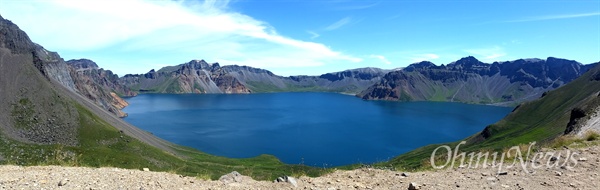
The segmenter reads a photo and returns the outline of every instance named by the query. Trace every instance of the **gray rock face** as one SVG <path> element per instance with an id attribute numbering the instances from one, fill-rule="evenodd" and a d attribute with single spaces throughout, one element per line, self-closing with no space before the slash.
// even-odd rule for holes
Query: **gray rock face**
<path id="1" fill-rule="evenodd" d="M 18 26 L 8 20 L 6 20 L 0 15 L 0 43 L 0 47 L 6 48 L 10 50 L 14 54 L 30 54 L 34 53 L 34 43 L 32 43 L 30 39 L 26 33 L 18 28 Z"/>
<path id="2" fill-rule="evenodd" d="M 94 61 L 86 59 L 73 59 L 75 60 L 70 60 L 66 62 L 68 65 L 77 71 L 95 69 L 100 69 L 100 68 Z"/>
<path id="3" fill-rule="evenodd" d="M 57 81 L 62 85 L 66 87 L 70 90 L 75 91 L 76 89 L 74 80 L 73 80 L 69 71 L 69 68 L 63 59 L 55 52 L 51 52 L 36 44 L 36 57 L 39 57 L 42 63 L 45 75 L 49 78 L 53 79 Z"/>
<path id="4" fill-rule="evenodd" d="M 93 101 L 97 105 L 120 117 L 128 115 L 120 110 L 129 104 L 119 96 L 135 96 L 138 94 L 120 83 L 118 75 L 114 74 L 109 70 L 105 70 L 98 67 L 96 63 L 90 60 L 84 59 L 79 59 L 77 60 L 70 60 L 66 62 L 69 68 L 70 74 L 74 82 L 76 91 L 80 94 Z"/>

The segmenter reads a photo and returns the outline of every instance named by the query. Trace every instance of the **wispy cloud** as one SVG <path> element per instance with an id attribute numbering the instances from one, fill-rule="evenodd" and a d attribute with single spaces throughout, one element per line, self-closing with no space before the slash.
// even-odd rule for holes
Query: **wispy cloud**
<path id="1" fill-rule="evenodd" d="M 325 30 L 330 31 L 338 29 L 345 25 L 349 24 L 352 20 L 350 17 L 345 17 L 330 25 L 325 28 Z"/>
<path id="2" fill-rule="evenodd" d="M 552 15 L 540 16 L 536 17 L 532 17 L 514 20 L 509 20 L 504 22 L 526 22 L 539 21 L 552 20 L 565 19 L 578 18 L 585 17 L 600 16 L 600 12 L 593 12 L 591 13 L 586 13 L 572 14 Z"/>
<path id="3" fill-rule="evenodd" d="M 348 5 L 342 5 L 337 7 L 336 9 L 339 10 L 359 10 L 368 9 L 372 7 L 376 6 L 381 2 L 375 2 L 370 4 L 366 4 Z"/>
<path id="4" fill-rule="evenodd" d="M 418 54 L 413 56 L 412 59 L 413 62 L 430 61 L 440 58 L 439 57 L 437 54 L 430 53 L 426 53 L 428 54 Z"/>
<path id="5" fill-rule="evenodd" d="M 288 68 L 281 71 L 299 67 L 313 67 L 336 63 L 361 62 L 362 59 L 334 50 L 323 44 L 294 39 L 281 35 L 269 24 L 238 12 L 231 11 L 228 7 L 228 1 L 209 0 L 203 1 L 158 1 L 150 0 L 106 1 L 94 0 L 86 1 L 64 0 L 3 1 L 0 11 L 4 17 L 13 21 L 26 31 L 33 40 L 43 45 L 50 50 L 57 51 L 66 58 L 92 58 L 102 65 L 113 65 L 108 67 L 117 73 L 147 72 L 153 65 L 164 64 L 172 65 L 193 59 L 205 59 L 210 62 L 219 60 L 221 64 L 237 64 L 267 68 Z M 350 22 L 350 17 L 334 23 L 330 28 L 336 29 Z"/>
<path id="6" fill-rule="evenodd" d="M 392 64 L 385 56 L 381 55 L 373 55 L 375 54 L 368 56 L 371 58 L 377 59 L 384 63 L 385 64 Z"/>
<path id="7" fill-rule="evenodd" d="M 320 34 L 317 33 L 312 31 L 307 31 L 307 34 L 308 32 L 311 36 L 310 39 L 315 39 L 321 36 L 320 35 Z"/>
<path id="8" fill-rule="evenodd" d="M 472 49 L 467 49 L 463 51 L 466 52 L 479 58 L 483 61 L 489 62 L 496 61 L 501 61 L 498 59 L 507 55 L 502 47 L 497 46 L 493 46 L 493 47 L 482 48 Z"/>

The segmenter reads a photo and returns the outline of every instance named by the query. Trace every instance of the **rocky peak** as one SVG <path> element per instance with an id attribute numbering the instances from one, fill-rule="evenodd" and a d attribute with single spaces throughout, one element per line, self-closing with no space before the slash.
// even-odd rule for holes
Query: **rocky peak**
<path id="1" fill-rule="evenodd" d="M 221 68 L 220 64 L 217 62 L 210 64 L 212 72 L 213 71 L 214 71 Z"/>
<path id="2" fill-rule="evenodd" d="M 27 34 L 23 31 L 15 24 L 9 20 L 4 19 L 0 14 L 0 47 L 2 47 L 10 49 L 12 53 L 19 54 L 23 54 L 32 53 L 34 50 L 34 46 Z"/>
<path id="3" fill-rule="evenodd" d="M 153 69 L 151 69 L 148 73 L 144 74 L 144 76 L 145 78 L 156 79 L 157 77 L 156 71 Z"/>
<path id="4" fill-rule="evenodd" d="M 179 65 L 179 67 L 176 72 L 177 73 L 192 73 L 196 72 L 200 70 L 203 70 L 212 72 L 217 70 L 222 67 L 217 63 L 212 63 L 210 64 L 203 60 L 193 60 L 189 62 L 184 64 Z"/>
<path id="5" fill-rule="evenodd" d="M 193 60 L 189 62 L 183 65 L 182 64 L 182 69 L 189 68 L 195 70 L 202 70 L 202 69 L 206 70 L 210 68 L 211 67 L 206 61 L 202 60 Z"/>
<path id="6" fill-rule="evenodd" d="M 98 65 L 95 62 L 88 59 L 72 59 L 74 60 L 70 60 L 66 61 L 67 64 L 77 70 L 84 69 L 99 69 Z"/>
<path id="7" fill-rule="evenodd" d="M 425 69 L 436 68 L 437 66 L 433 63 L 429 61 L 422 61 L 418 63 L 414 63 L 403 69 L 403 70 L 411 72 L 417 70 Z"/>
<path id="8" fill-rule="evenodd" d="M 469 56 L 460 59 L 454 63 L 448 64 L 448 66 L 457 70 L 466 70 L 480 68 L 487 67 L 488 65 L 478 60 L 474 57 L 473 56 Z"/>

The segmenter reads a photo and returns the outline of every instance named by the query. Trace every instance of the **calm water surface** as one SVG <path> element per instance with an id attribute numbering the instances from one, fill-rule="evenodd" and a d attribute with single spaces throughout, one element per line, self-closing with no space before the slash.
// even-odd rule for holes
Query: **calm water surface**
<path id="1" fill-rule="evenodd" d="M 273 154 L 286 163 L 319 166 L 336 166 L 357 163 L 370 163 L 384 161 L 400 154 L 425 145 L 459 140 L 475 133 L 504 117 L 513 108 L 442 102 L 405 102 L 365 101 L 352 96 L 332 93 L 266 93 L 238 95 L 206 94 L 199 95 L 145 94 L 126 99 L 131 104 L 123 110 L 129 114 L 125 120 L 160 137 L 175 143 L 196 148 L 204 152 L 216 155 L 238 158 L 253 157 L 262 154 Z"/>

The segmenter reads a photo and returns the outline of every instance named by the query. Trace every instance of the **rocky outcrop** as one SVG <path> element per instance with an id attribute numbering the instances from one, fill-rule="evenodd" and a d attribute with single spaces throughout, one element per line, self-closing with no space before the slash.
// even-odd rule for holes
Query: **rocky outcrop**
<path id="1" fill-rule="evenodd" d="M 402 70 L 394 71 L 385 75 L 381 81 L 362 92 L 358 96 L 364 99 L 377 100 L 399 100 L 403 101 L 411 100 L 454 101 L 458 102 L 492 104 L 513 105 L 538 98 L 545 92 L 559 87 L 575 79 L 591 68 L 594 65 L 584 65 L 574 61 L 550 57 L 545 60 L 537 59 L 522 59 L 505 62 L 496 62 L 489 64 L 481 62 L 473 57 L 465 57 L 455 62 L 445 65 L 438 66 L 426 61 L 410 65 Z"/>
<path id="2" fill-rule="evenodd" d="M 114 104 L 113 104 L 116 108 L 121 109 L 122 109 L 129 105 L 129 103 L 128 102 L 124 100 L 119 96 L 115 93 L 114 92 L 110 92 L 110 94 L 114 101 Z"/>
<path id="3" fill-rule="evenodd" d="M 75 90 L 75 84 L 73 79 L 70 74 L 68 66 L 62 58 L 55 52 L 51 52 L 36 44 L 36 50 L 35 57 L 39 58 L 42 63 L 44 70 L 44 74 L 49 78 L 51 78 L 57 81 L 62 85 L 66 87 L 70 90 Z"/>
<path id="4" fill-rule="evenodd" d="M 579 108 L 574 108 L 571 112 L 569 122 L 565 131 L 564 134 L 568 134 L 573 133 L 580 131 L 581 127 L 581 125 L 580 124 L 582 119 L 588 115 L 583 109 Z"/>
<path id="5" fill-rule="evenodd" d="M 77 60 L 70 60 L 66 62 L 69 67 L 70 74 L 74 80 L 74 85 L 78 93 L 91 100 L 99 106 L 120 117 L 124 117 L 128 115 L 120 110 L 129 105 L 119 96 L 135 96 L 137 93 L 120 84 L 119 77 L 111 72 L 110 70 L 106 70 L 99 68 L 95 62 L 85 59 L 79 59 Z"/>

